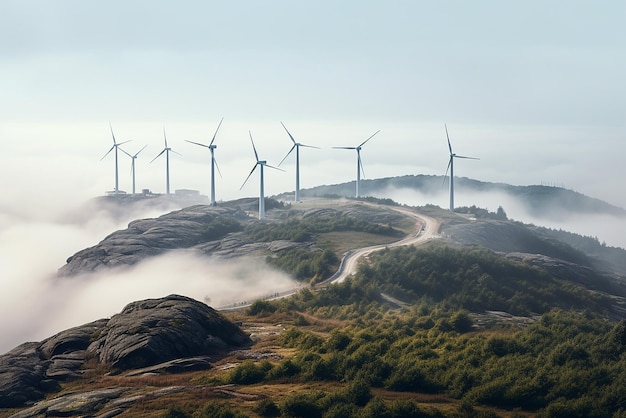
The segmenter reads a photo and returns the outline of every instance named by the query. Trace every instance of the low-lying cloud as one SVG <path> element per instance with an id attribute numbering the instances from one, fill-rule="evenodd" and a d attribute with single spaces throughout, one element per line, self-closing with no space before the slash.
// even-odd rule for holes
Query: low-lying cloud
<path id="1" fill-rule="evenodd" d="M 90 203 L 85 216 L 72 216 L 62 211 L 52 215 L 48 210 L 43 217 L 32 216 L 20 217 L 9 211 L 2 211 L 0 218 L 0 328 L 2 335 L 0 342 L 0 354 L 26 341 L 39 341 L 65 329 L 116 314 L 128 303 L 141 299 L 162 297 L 172 294 L 181 294 L 204 302 L 215 308 L 232 303 L 251 300 L 295 288 L 297 284 L 288 275 L 273 270 L 258 259 L 239 259 L 235 262 L 198 255 L 190 251 L 177 251 L 149 259 L 131 267 L 103 270 L 96 273 L 60 278 L 56 276 L 56 270 L 65 263 L 66 258 L 81 249 L 94 245 L 114 230 L 124 228 L 130 220 L 140 217 L 158 216 L 159 212 L 128 213 L 124 216 L 112 216 L 108 210 L 98 210 Z"/>
<path id="2" fill-rule="evenodd" d="M 575 211 L 569 211 L 565 208 L 540 214 L 530 213 L 524 203 L 514 196 L 503 192 L 467 192 L 459 188 L 455 193 L 455 207 L 476 205 L 475 206 L 494 212 L 501 206 L 506 212 L 509 219 L 554 229 L 559 229 L 586 236 L 598 238 L 599 242 L 611 246 L 626 248 L 626 219 L 610 215 L 582 214 Z M 410 206 L 422 206 L 426 204 L 434 204 L 443 208 L 449 208 L 449 193 L 444 189 L 438 194 L 424 193 L 414 189 L 389 188 L 372 194 L 378 197 L 385 197 Z"/>

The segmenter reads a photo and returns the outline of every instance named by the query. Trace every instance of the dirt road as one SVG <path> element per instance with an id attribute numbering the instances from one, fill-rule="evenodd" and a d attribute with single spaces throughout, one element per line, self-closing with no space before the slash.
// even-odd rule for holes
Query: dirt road
<path id="1" fill-rule="evenodd" d="M 410 209 L 397 207 L 392 207 L 392 209 L 415 219 L 416 221 L 416 229 L 415 233 L 399 241 L 390 244 L 378 245 L 348 251 L 345 255 L 341 263 L 339 270 L 329 279 L 324 283 L 335 283 L 340 282 L 357 271 L 359 261 L 364 257 L 378 250 L 406 245 L 417 245 L 425 242 L 430 239 L 437 237 L 440 224 L 439 221 L 433 218 L 416 212 Z"/>

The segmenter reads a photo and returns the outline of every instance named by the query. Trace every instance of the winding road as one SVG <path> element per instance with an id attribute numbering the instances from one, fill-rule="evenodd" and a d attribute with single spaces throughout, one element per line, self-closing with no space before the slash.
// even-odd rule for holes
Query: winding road
<path id="1" fill-rule="evenodd" d="M 416 212 L 408 208 L 383 205 L 367 202 L 362 203 L 373 207 L 390 209 L 412 218 L 416 221 L 416 226 L 414 232 L 401 240 L 391 243 L 371 246 L 358 249 L 353 249 L 346 252 L 343 257 L 338 271 L 329 278 L 317 284 L 317 288 L 325 286 L 331 283 L 338 283 L 343 281 L 347 277 L 353 274 L 357 271 L 359 261 L 371 253 L 379 250 L 407 245 L 417 245 L 425 243 L 428 240 L 438 237 L 440 222 L 436 219 Z M 299 287 L 291 290 L 273 294 L 269 296 L 258 298 L 268 300 L 283 298 L 295 294 L 303 288 Z M 232 304 L 218 308 L 218 310 L 226 310 L 241 309 L 250 306 L 251 302 L 246 301 Z"/>
<path id="2" fill-rule="evenodd" d="M 407 208 L 395 207 L 391 207 L 391 209 L 413 218 L 416 220 L 416 232 L 399 241 L 393 243 L 378 245 L 347 251 L 342 260 L 339 270 L 331 277 L 320 284 L 336 283 L 340 282 L 357 271 L 359 260 L 373 252 L 383 249 L 407 245 L 417 245 L 425 242 L 430 239 L 437 237 L 438 232 L 440 225 L 439 221 L 431 217 L 416 212 Z M 369 205 L 380 207 L 381 205 L 366 203 Z"/>

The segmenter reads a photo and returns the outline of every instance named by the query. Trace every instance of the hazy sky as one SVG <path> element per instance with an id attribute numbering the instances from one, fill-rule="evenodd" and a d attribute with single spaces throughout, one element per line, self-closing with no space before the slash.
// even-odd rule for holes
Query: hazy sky
<path id="1" fill-rule="evenodd" d="M 224 178 L 218 179 L 217 197 L 224 200 L 258 194 L 258 178 L 239 190 L 254 161 L 247 130 L 252 131 L 261 158 L 277 165 L 291 145 L 279 122 L 283 121 L 298 141 L 324 148 L 302 151 L 302 188 L 355 179 L 355 153 L 329 147 L 357 145 L 380 128 L 382 132 L 365 146 L 362 154 L 366 178 L 414 174 L 443 174 L 448 160 L 443 124 L 447 122 L 455 152 L 482 159 L 457 163 L 457 174 L 481 180 L 517 184 L 558 184 L 624 207 L 626 202 L 617 168 L 624 165 L 626 42 L 626 5 L 623 1 L 514 2 L 490 1 L 327 1 L 305 2 L 283 1 L 53 1 L 5 0 L 0 3 L 0 139 L 4 147 L 0 160 L 7 196 L 14 200 L 36 196 L 90 197 L 114 188 L 114 158 L 99 161 L 111 145 L 109 120 L 119 141 L 133 139 L 124 147 L 132 153 L 149 144 L 137 161 L 137 187 L 165 192 L 165 160 L 148 162 L 162 150 L 164 125 L 170 146 L 183 155 L 171 158 L 171 188 L 193 188 L 209 194 L 208 152 L 183 141 L 209 142 L 221 117 L 226 118 L 216 142 L 218 163 Z M 294 189 L 293 157 L 283 163 L 286 173 L 267 171 L 266 190 L 270 194 Z M 120 188 L 131 191 L 130 159 L 120 154 Z"/>
<path id="2" fill-rule="evenodd" d="M 217 178 L 217 198 L 224 200 L 258 195 L 257 175 L 239 190 L 254 162 L 248 131 L 253 133 L 260 157 L 276 166 L 292 145 L 281 125 L 282 120 L 299 142 L 322 148 L 301 150 L 301 187 L 350 182 L 356 178 L 356 153 L 331 146 L 356 146 L 380 128 L 381 132 L 363 147 L 362 156 L 366 178 L 444 173 L 449 158 L 443 123 L 447 123 L 455 153 L 481 159 L 456 161 L 456 174 L 484 181 L 518 184 L 557 184 L 626 208 L 623 168 L 626 164 L 626 82 L 626 3 L 622 1 L 314 1 L 85 1 L 1 0 L 0 7 L 0 169 L 3 191 L 0 201 L 0 263 L 2 332 L 12 328 L 0 352 L 28 338 L 43 338 L 53 331 L 99 318 L 101 313 L 71 317 L 82 305 L 112 295 L 104 310 L 112 314 L 142 294 L 121 295 L 118 287 L 101 292 L 99 280 L 79 284 L 72 295 L 48 281 L 69 255 L 96 242 L 131 219 L 114 221 L 95 211 L 87 221 L 66 215 L 89 198 L 114 188 L 114 155 L 99 161 L 112 144 L 109 123 L 130 154 L 148 145 L 137 161 L 137 188 L 165 192 L 165 159 L 149 162 L 162 150 L 164 126 L 170 146 L 180 154 L 171 157 L 171 189 L 190 188 L 209 194 L 209 152 L 184 141 L 209 142 L 221 117 L 225 119 L 216 141 L 216 155 L 223 178 Z M 294 190 L 294 155 L 283 163 L 284 172 L 266 170 L 267 195 Z M 40 329 L 31 330 L 25 310 L 33 316 L 64 304 Z M 120 189 L 131 192 L 130 159 L 120 153 Z M 459 191 L 459 203 L 494 208 L 497 203 Z M 403 192 L 393 197 L 411 204 L 447 204 L 444 192 L 434 203 Z M 623 224 L 603 223 L 620 237 L 626 236 Z M 587 218 L 585 234 L 600 231 Z M 24 299 L 40 308 L 31 311 Z M 177 292 L 174 284 L 162 292 Z"/>

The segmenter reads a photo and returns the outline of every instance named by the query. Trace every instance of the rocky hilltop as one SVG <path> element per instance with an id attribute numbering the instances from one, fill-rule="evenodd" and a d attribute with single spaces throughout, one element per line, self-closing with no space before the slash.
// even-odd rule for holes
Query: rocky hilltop
<path id="1" fill-rule="evenodd" d="M 349 217 L 352 223 L 346 222 L 337 228 L 350 229 L 366 228 L 370 225 L 389 225 L 399 221 L 403 216 L 389 210 L 376 210 L 354 202 L 325 201 L 320 207 L 291 208 L 271 199 L 267 199 L 268 216 L 264 222 L 258 222 L 254 214 L 248 215 L 254 208 L 255 199 L 229 202 L 221 206 L 195 205 L 165 214 L 157 218 L 141 219 L 130 222 L 126 229 L 113 232 L 96 245 L 80 251 L 69 257 L 65 265 L 58 270 L 58 276 L 73 276 L 78 274 L 94 272 L 102 269 L 133 265 L 147 258 L 156 256 L 172 250 L 187 250 L 222 258 L 274 254 L 297 248 L 315 248 L 315 233 L 337 225 L 337 219 L 344 221 Z M 292 233 L 286 230 L 278 233 L 279 226 L 287 222 L 297 223 L 302 233 Z"/>
<path id="2" fill-rule="evenodd" d="M 251 342 L 248 335 L 209 306 L 189 298 L 176 295 L 171 295 L 163 298 L 139 301 L 128 304 L 122 312 L 108 319 L 103 319 L 63 331 L 41 342 L 24 343 L 0 357 L 0 408 L 20 407 L 41 399 L 48 393 L 58 391 L 61 382 L 79 378 L 95 367 L 109 369 L 113 374 L 139 369 L 143 372 L 158 373 L 168 371 L 198 370 L 210 368 L 213 357 L 234 349 L 248 346 Z"/>

